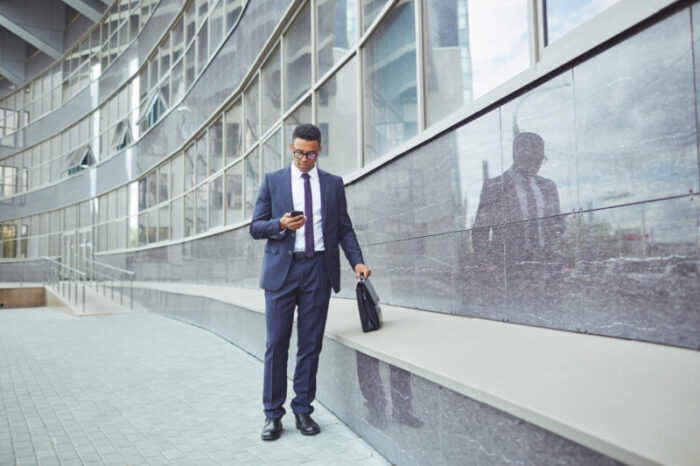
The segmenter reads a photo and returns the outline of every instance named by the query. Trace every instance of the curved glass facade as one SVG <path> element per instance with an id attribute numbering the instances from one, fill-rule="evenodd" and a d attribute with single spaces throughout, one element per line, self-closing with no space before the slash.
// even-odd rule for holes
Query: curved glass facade
<path id="1" fill-rule="evenodd" d="M 4 138 L 64 104 L 102 74 L 130 44 L 142 30 L 160 0 L 116 0 L 107 10 L 100 21 L 96 24 L 67 52 L 63 58 L 16 91 L 0 99 L 0 145 L 11 146 L 22 145 L 13 138 Z"/>

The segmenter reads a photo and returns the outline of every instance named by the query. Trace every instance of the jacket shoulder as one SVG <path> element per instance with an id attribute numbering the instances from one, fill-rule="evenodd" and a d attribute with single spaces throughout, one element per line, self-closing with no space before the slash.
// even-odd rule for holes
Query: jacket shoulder
<path id="1" fill-rule="evenodd" d="M 323 177 L 327 179 L 332 180 L 336 183 L 340 183 L 343 184 L 343 180 L 341 176 L 333 174 L 329 172 L 324 170 L 318 169 L 319 175 L 319 177 Z"/>

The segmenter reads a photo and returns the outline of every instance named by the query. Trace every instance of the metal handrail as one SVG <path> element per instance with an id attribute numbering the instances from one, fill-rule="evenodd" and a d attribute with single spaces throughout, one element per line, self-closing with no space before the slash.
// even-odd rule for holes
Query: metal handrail
<path id="1" fill-rule="evenodd" d="M 119 281 L 119 290 L 120 304 L 123 304 L 124 293 L 122 276 L 126 274 L 129 285 L 130 294 L 129 298 L 130 302 L 130 309 L 133 309 L 133 281 L 135 277 L 135 272 L 123 269 L 91 259 L 85 258 L 82 260 L 89 264 L 90 283 L 99 293 L 99 283 L 94 279 L 100 276 L 103 280 L 102 288 L 104 297 L 107 293 L 106 289 L 108 281 L 110 287 L 111 299 L 114 300 L 115 281 Z M 96 271 L 95 267 L 101 267 L 116 272 L 111 274 L 104 272 Z"/>
<path id="2" fill-rule="evenodd" d="M 80 281 L 82 286 L 82 313 L 85 314 L 85 282 L 87 278 L 87 273 L 69 266 L 55 259 L 48 257 L 42 258 L 54 266 L 53 279 L 44 281 L 49 285 L 47 286 L 55 285 L 56 291 L 65 296 L 67 293 L 67 298 L 70 303 L 71 299 L 78 306 L 78 281 Z M 67 270 L 72 276 L 68 285 L 66 294 L 66 281 L 62 280 L 61 269 Z M 79 280 L 75 277 L 80 277 L 80 280 Z"/>
<path id="3" fill-rule="evenodd" d="M 135 272 L 113 266 L 112 265 L 89 259 L 83 259 L 84 261 L 117 271 L 118 272 L 129 275 L 130 276 L 135 276 Z"/>

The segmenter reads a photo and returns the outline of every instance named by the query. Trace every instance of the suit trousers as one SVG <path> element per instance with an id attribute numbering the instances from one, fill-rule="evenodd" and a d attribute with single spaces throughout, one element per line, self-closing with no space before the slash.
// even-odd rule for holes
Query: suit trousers
<path id="1" fill-rule="evenodd" d="M 286 399 L 287 389 L 287 365 L 289 344 L 292 331 L 294 311 L 297 307 L 297 340 L 298 344 L 293 386 L 296 395 L 291 404 L 292 411 L 296 414 L 309 414 L 314 411 L 311 404 L 315 397 L 316 389 L 316 376 L 325 327 L 331 290 L 331 283 L 323 254 L 307 259 L 293 259 L 286 280 L 278 291 L 265 290 L 267 340 L 264 364 L 263 402 L 264 412 L 267 418 L 276 419 L 281 418 L 286 412 L 283 406 Z"/>

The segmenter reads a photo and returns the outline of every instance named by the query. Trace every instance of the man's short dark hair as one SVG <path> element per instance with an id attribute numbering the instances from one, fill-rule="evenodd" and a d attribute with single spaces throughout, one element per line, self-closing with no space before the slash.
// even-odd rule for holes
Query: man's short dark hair
<path id="1" fill-rule="evenodd" d="M 292 137 L 292 141 L 297 138 L 302 139 L 306 141 L 317 141 L 321 146 L 321 132 L 319 128 L 315 125 L 311 124 L 301 124 L 294 129 Z"/>

